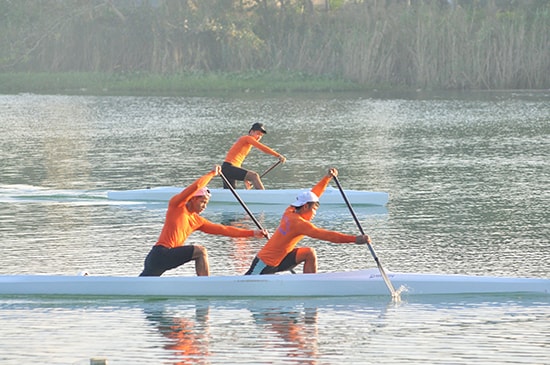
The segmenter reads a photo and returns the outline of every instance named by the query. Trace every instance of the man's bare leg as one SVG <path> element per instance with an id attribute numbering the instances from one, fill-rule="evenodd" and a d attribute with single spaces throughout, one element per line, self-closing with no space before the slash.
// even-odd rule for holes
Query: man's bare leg
<path id="1" fill-rule="evenodd" d="M 197 276 L 209 276 L 209 269 L 208 254 L 206 249 L 202 246 L 196 245 L 193 252 L 192 258 L 195 262 L 195 267 Z"/>
<path id="2" fill-rule="evenodd" d="M 245 179 L 251 182 L 254 188 L 255 189 L 259 190 L 263 190 L 265 189 L 263 184 L 258 173 L 251 171 L 250 171 L 246 174 Z"/>
<path id="3" fill-rule="evenodd" d="M 304 263 L 303 270 L 303 274 L 310 273 L 317 273 L 317 258 L 315 250 L 312 248 L 306 247 L 302 247 L 298 249 L 296 256 L 296 260 L 298 264 L 302 262 Z"/>

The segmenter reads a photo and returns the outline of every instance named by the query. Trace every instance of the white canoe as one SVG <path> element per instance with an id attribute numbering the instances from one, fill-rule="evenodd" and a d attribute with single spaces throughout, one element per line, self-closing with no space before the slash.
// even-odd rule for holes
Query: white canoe
<path id="1" fill-rule="evenodd" d="M 315 297 L 370 296 L 389 295 L 389 292 L 377 269 L 355 271 L 311 274 L 285 274 L 254 276 L 221 276 L 199 277 L 194 276 L 178 277 L 173 276 L 151 277 L 30 275 L 0 275 L 0 295 L 61 295 L 84 296 L 133 296 L 156 297 Z M 490 293 L 529 293 L 550 294 L 550 279 L 482 276 L 429 274 L 386 273 L 396 289 L 405 288 L 401 296 L 424 295 Z"/>
<path id="2" fill-rule="evenodd" d="M 237 194 L 246 204 L 277 204 L 290 205 L 295 199 L 298 194 L 304 191 L 309 191 L 306 189 L 286 189 L 256 190 L 236 189 Z M 160 201 L 167 201 L 173 196 L 181 192 L 183 187 L 155 187 L 155 188 L 115 191 L 109 191 L 107 194 L 108 199 L 122 201 L 147 201 L 151 202 Z M 348 199 L 352 205 L 366 205 L 383 206 L 387 204 L 389 199 L 389 194 L 385 192 L 364 191 L 354 190 L 344 190 Z M 210 202 L 215 203 L 238 203 L 235 197 L 229 189 L 214 188 L 210 190 L 212 194 Z M 321 204 L 346 204 L 339 190 L 332 187 L 328 187 L 320 199 Z"/>

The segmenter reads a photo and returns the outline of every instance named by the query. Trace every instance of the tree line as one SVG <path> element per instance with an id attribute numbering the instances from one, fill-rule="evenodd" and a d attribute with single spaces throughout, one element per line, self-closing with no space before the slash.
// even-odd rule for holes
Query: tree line
<path id="1" fill-rule="evenodd" d="M 374 87 L 393 87 L 447 89 L 541 89 L 550 87 L 550 1 L 543 0 L 278 0 L 0 0 L 0 72 L 82 72 L 176 74 L 189 72 L 208 73 L 249 73 L 274 71 L 336 77 Z"/>

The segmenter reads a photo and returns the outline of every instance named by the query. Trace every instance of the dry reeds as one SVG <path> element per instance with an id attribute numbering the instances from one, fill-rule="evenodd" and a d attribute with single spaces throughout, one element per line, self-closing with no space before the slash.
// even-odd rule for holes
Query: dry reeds
<path id="1" fill-rule="evenodd" d="M 501 5 L 495 0 L 482 3 L 455 1 L 451 3 L 427 0 L 410 2 L 390 1 L 345 2 L 337 9 L 315 9 L 297 0 L 248 2 L 223 0 L 192 2 L 157 1 L 153 2 L 57 1 L 54 8 L 50 1 L 21 1 L 3 5 L 4 14 L 0 26 L 0 69 L 4 72 L 135 72 L 170 74 L 192 71 L 213 72 L 253 72 L 259 70 L 336 76 L 365 85 L 430 89 L 533 89 L 550 88 L 550 6 L 548 2 L 523 1 L 521 6 Z"/>

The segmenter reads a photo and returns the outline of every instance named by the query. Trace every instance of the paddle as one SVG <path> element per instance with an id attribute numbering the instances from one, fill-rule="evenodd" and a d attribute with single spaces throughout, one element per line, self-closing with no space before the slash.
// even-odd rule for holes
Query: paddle
<path id="1" fill-rule="evenodd" d="M 252 213 L 241 198 L 240 197 L 236 191 L 226 178 L 223 173 L 220 172 L 220 175 L 225 183 L 229 188 L 234 196 L 248 214 L 253 221 L 260 230 L 263 230 L 263 228 L 259 222 Z M 292 268 L 288 270 L 293 274 L 295 274 L 295 272 Z M 268 239 L 270 238 L 269 233 L 267 237 Z M 272 168 L 276 166 L 275 164 Z"/>
<path id="2" fill-rule="evenodd" d="M 263 228 L 259 222 L 252 213 L 230 183 L 229 182 L 223 173 L 220 172 L 220 175 L 225 183 L 229 188 L 234 196 L 248 214 L 253 221 L 260 230 L 263 230 Z"/>
<path id="3" fill-rule="evenodd" d="M 399 294 L 394 288 L 391 282 L 385 272 L 371 244 L 367 243 L 367 245 L 375 261 L 383 279 L 389 290 L 393 298 L 397 299 L 399 298 Z M 343 190 L 337 177 L 333 175 L 333 178 L 338 187 L 339 190 L 355 221 L 355 222 L 359 229 L 362 235 L 365 235 L 364 231 L 352 207 Z"/>
<path id="4" fill-rule="evenodd" d="M 270 167 L 260 175 L 260 178 L 262 178 L 268 173 L 281 163 L 281 160 L 279 160 Z M 245 181 L 246 189 L 249 190 L 253 187 L 252 186 L 249 181 Z"/>
<path id="5" fill-rule="evenodd" d="M 281 160 L 279 160 L 275 163 L 260 175 L 260 178 L 262 178 L 268 173 L 276 167 L 281 163 Z"/>

